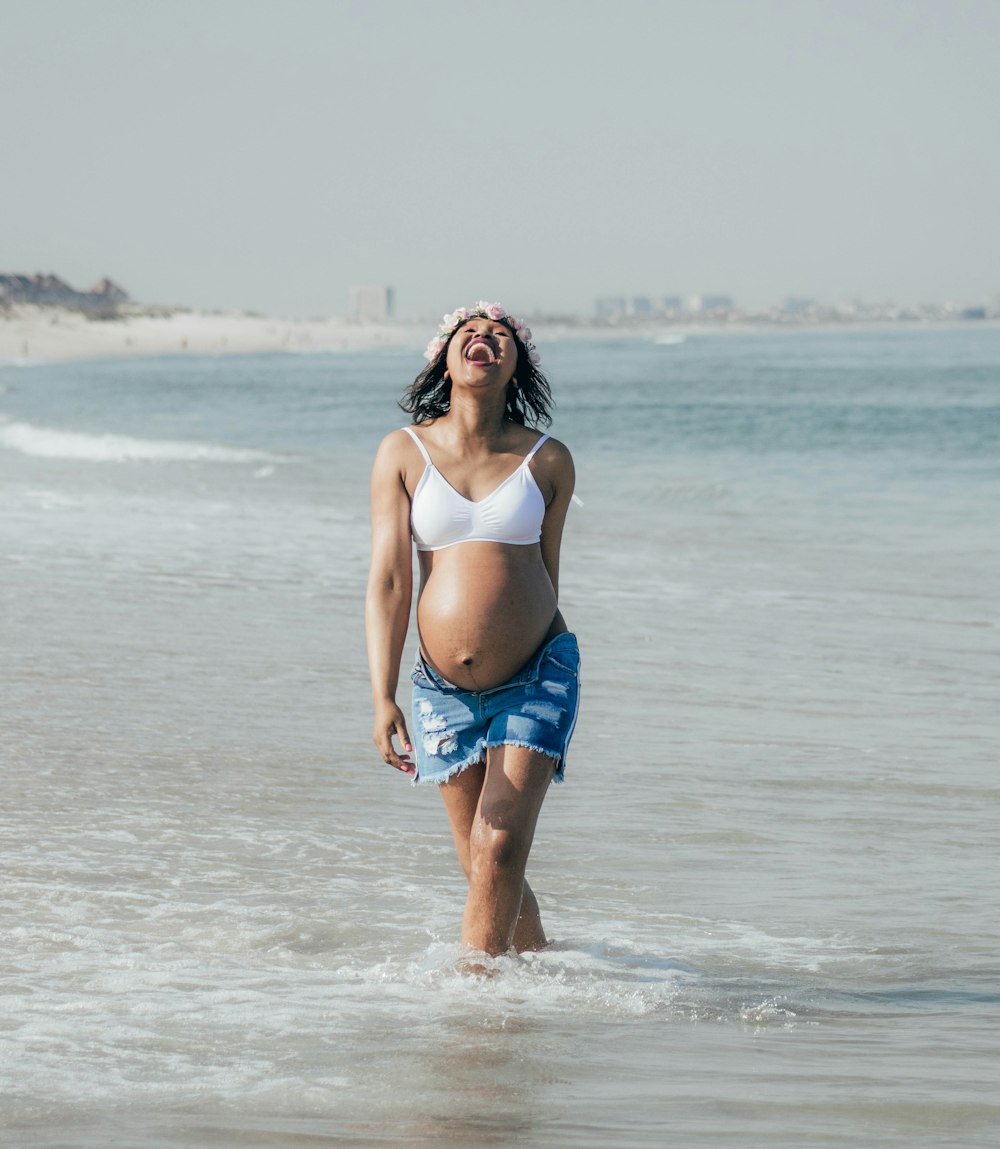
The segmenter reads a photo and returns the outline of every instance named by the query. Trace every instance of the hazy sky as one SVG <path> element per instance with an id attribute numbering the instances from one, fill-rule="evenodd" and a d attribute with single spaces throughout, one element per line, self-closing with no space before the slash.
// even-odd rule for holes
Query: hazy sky
<path id="1" fill-rule="evenodd" d="M 254 309 L 286 315 L 343 314 L 351 284 L 393 284 L 401 314 L 438 314 L 482 295 L 515 308 L 590 312 L 597 295 L 727 293 L 754 307 L 791 295 L 975 303 L 1000 295 L 1000 0 L 510 0 L 0 0 L 0 271 L 54 270 L 81 287 L 108 273 L 142 301 Z"/>

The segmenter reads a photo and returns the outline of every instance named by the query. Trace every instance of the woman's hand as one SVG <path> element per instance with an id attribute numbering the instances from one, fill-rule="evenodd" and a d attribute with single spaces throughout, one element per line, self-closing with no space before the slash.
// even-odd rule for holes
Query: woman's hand
<path id="1" fill-rule="evenodd" d="M 397 753 L 393 744 L 393 735 L 399 739 L 404 752 L 413 752 L 403 713 L 393 700 L 388 699 L 376 705 L 375 714 L 375 723 L 373 740 L 385 764 L 390 765 L 406 774 L 415 774 L 415 767 L 407 753 Z"/>

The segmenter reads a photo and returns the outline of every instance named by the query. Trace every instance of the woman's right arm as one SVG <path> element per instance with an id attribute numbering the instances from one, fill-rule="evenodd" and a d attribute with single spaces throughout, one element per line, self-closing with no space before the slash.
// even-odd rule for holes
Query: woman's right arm
<path id="1" fill-rule="evenodd" d="M 407 752 L 411 750 L 405 717 L 395 701 L 401 659 L 408 625 L 412 592 L 412 540 L 409 521 L 410 505 L 403 479 L 401 432 L 394 432 L 384 439 L 377 453 L 372 472 L 371 501 L 372 552 L 365 611 L 368 655 L 375 715 L 374 741 L 384 762 L 406 773 L 413 773 L 415 768 Z M 398 754 L 391 740 L 397 736 L 404 752 Z"/>

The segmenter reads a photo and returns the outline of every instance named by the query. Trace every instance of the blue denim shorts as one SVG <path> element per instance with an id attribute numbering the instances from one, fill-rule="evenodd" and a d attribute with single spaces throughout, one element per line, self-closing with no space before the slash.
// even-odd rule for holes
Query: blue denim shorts
<path id="1" fill-rule="evenodd" d="M 553 637 L 508 682 L 481 692 L 467 691 L 438 676 L 419 654 L 413 672 L 413 728 L 411 732 L 417 769 L 414 782 L 444 782 L 466 767 L 485 759 L 485 749 L 505 744 L 526 747 L 555 759 L 554 782 L 563 781 L 566 755 L 578 714 L 580 655 L 575 635 L 568 632 Z"/>

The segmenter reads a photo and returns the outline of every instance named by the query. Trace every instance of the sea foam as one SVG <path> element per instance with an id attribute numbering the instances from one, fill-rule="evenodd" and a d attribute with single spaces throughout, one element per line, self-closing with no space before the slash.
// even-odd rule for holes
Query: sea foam
<path id="1" fill-rule="evenodd" d="M 0 446 L 34 457 L 99 462 L 209 462 L 232 463 L 274 463 L 282 460 L 259 450 L 235 448 L 209 443 L 169 440 L 150 440 L 109 433 L 87 433 L 61 430 L 15 421 L 0 421 Z"/>

